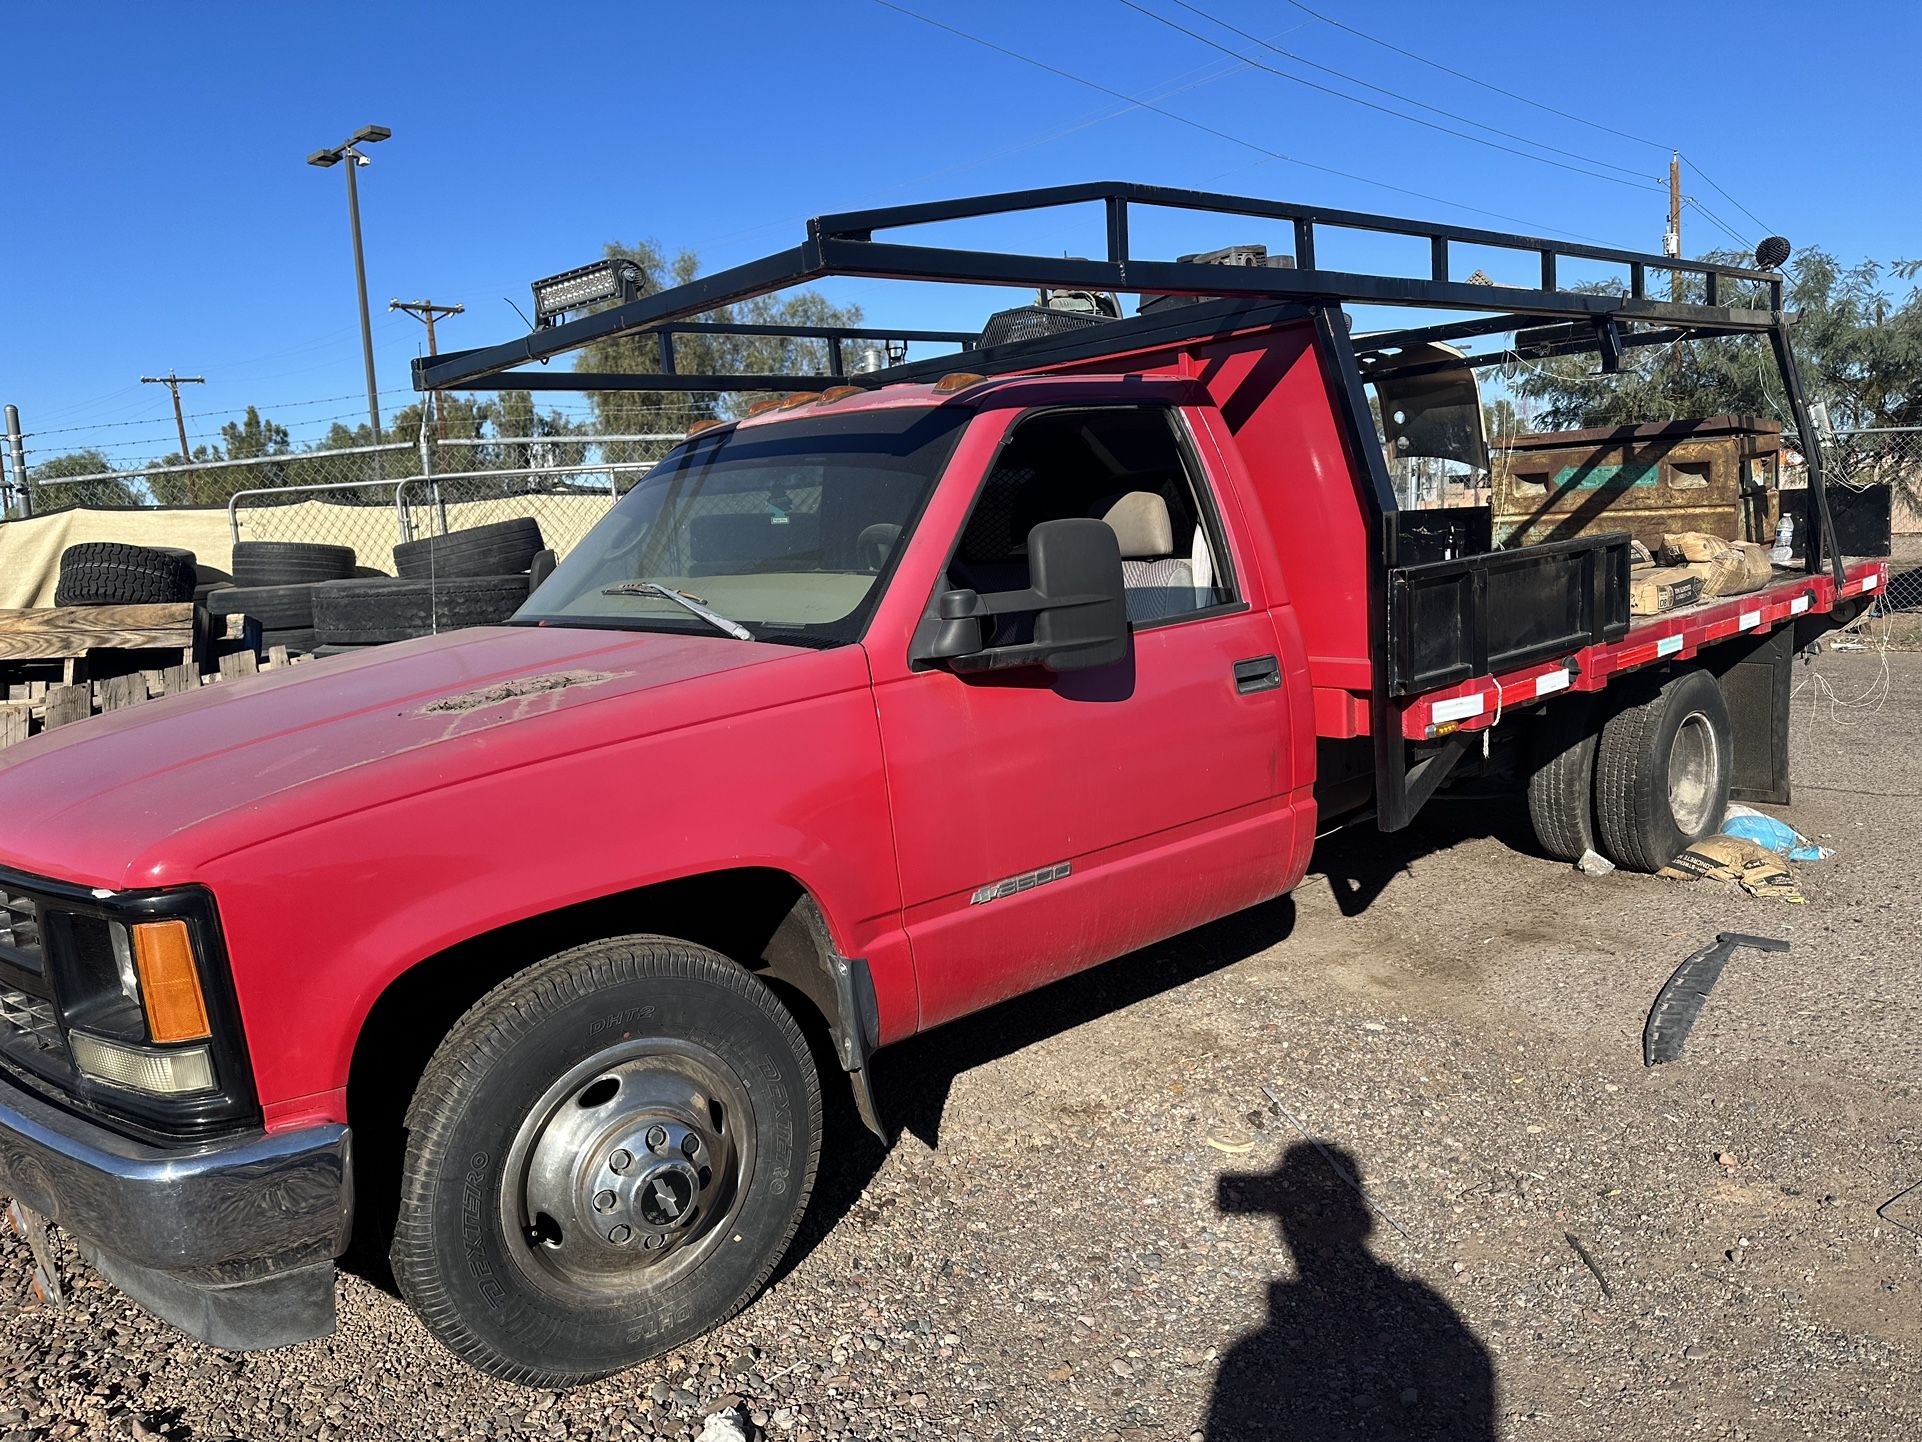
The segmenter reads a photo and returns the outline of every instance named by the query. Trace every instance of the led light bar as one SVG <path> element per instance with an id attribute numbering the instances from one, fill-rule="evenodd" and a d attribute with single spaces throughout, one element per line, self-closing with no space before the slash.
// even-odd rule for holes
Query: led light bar
<path id="1" fill-rule="evenodd" d="M 163 1051 L 113 1042 L 78 1031 L 71 1032 L 67 1040 L 75 1065 L 84 1075 L 105 1083 L 157 1095 L 171 1095 L 213 1090 L 215 1082 L 210 1050 L 205 1046 Z"/>
<path id="2" fill-rule="evenodd" d="M 611 258 L 536 281 L 532 285 L 537 328 L 557 323 L 564 315 L 607 301 L 625 301 L 639 298 L 642 273 L 636 262 L 621 258 Z"/>

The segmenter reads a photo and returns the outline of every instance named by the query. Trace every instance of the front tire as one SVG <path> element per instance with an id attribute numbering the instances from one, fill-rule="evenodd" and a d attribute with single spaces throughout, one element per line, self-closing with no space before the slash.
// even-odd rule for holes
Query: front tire
<path id="1" fill-rule="evenodd" d="M 579 948 L 534 965 L 493 990 L 456 1023 L 428 1063 L 407 1114 L 408 1139 L 392 1262 L 399 1288 L 438 1340 L 463 1360 L 497 1377 L 527 1385 L 568 1386 L 606 1376 L 671 1349 L 724 1321 L 753 1298 L 782 1256 L 798 1224 L 815 1176 L 822 1130 L 819 1082 L 806 1040 L 790 1013 L 761 981 L 717 953 L 663 937 L 627 937 Z"/>

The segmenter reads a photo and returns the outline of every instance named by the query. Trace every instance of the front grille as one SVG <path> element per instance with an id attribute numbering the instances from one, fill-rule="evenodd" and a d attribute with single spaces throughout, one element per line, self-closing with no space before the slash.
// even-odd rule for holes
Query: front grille
<path id="1" fill-rule="evenodd" d="M 67 1058 L 66 1049 L 51 1002 L 10 988 L 0 987 L 0 1054 L 43 1074 L 50 1069 L 65 1070 Z"/>
<path id="2" fill-rule="evenodd" d="M 36 903 L 27 895 L 0 887 L 0 955 L 27 971 L 38 975 L 43 969 L 40 922 Z"/>

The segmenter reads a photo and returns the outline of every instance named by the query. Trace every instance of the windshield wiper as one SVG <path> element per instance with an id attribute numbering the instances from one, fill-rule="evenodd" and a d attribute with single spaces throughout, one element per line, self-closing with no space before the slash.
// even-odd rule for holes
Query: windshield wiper
<path id="1" fill-rule="evenodd" d="M 602 589 L 602 595 L 657 595 L 672 601 L 724 633 L 743 641 L 754 641 L 753 634 L 744 626 L 710 609 L 700 599 L 662 583 L 650 581 L 620 583 Z"/>

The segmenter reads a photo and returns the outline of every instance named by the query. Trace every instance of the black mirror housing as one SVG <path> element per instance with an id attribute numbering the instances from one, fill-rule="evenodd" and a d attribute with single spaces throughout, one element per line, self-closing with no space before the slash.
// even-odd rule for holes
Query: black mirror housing
<path id="1" fill-rule="evenodd" d="M 1042 663 L 1051 672 L 1077 671 L 1111 665 L 1126 657 L 1128 638 L 1124 575 L 1116 532 L 1100 519 L 1060 519 L 1040 523 L 1030 532 L 1029 551 L 1032 587 L 1044 598 L 1035 620 L 1034 645 L 1043 652 Z"/>
<path id="2" fill-rule="evenodd" d="M 1119 542 L 1112 528 L 1100 520 L 1071 518 L 1040 523 L 1029 534 L 1028 555 L 1032 584 L 1025 590 L 980 595 L 970 590 L 951 590 L 936 597 L 935 632 L 916 653 L 915 660 L 944 663 L 959 674 L 1039 665 L 1058 673 L 1117 664 L 1127 653 L 1129 631 Z M 996 615 L 1034 613 L 1034 640 L 1027 644 L 983 647 L 984 620 Z"/>

